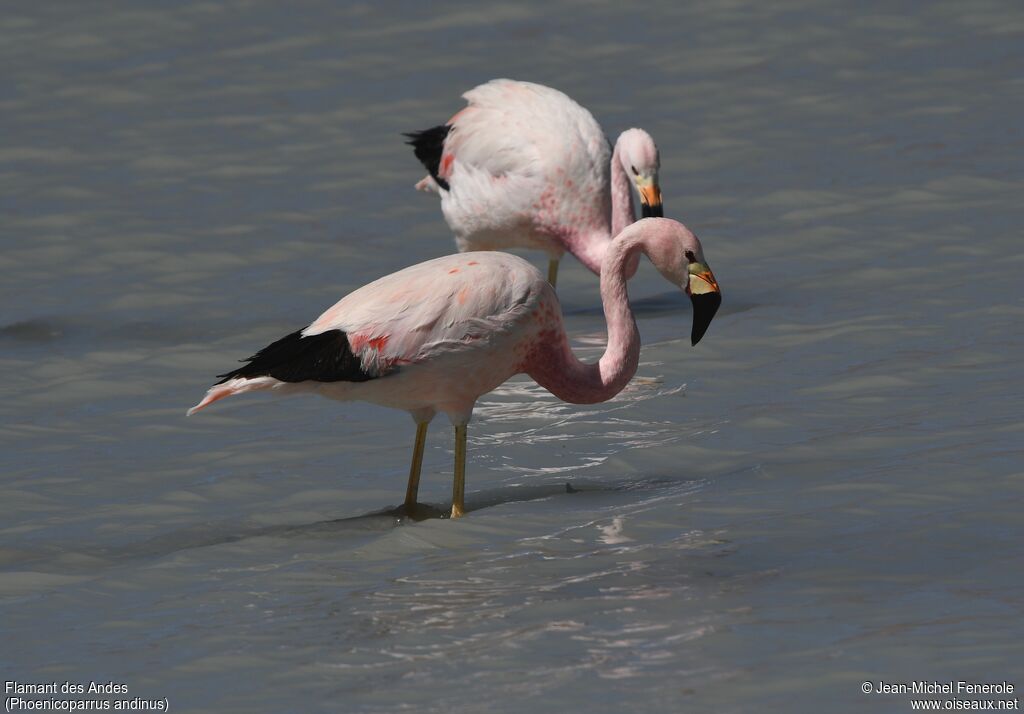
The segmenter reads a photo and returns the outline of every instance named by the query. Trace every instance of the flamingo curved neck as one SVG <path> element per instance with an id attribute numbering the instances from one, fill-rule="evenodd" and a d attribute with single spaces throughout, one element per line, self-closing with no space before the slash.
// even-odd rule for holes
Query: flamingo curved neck
<path id="1" fill-rule="evenodd" d="M 614 148 L 611 161 L 611 198 L 612 210 L 611 237 L 617 236 L 621 231 L 634 222 L 635 218 L 631 182 L 621 159 L 621 147 L 622 141 L 621 136 Z"/>
<path id="2" fill-rule="evenodd" d="M 630 265 L 636 266 L 639 251 L 647 252 L 642 238 L 632 234 L 610 242 L 600 271 L 602 303 L 608 328 L 607 350 L 595 364 L 582 363 L 573 353 L 563 327 L 559 332 L 558 339 L 551 341 L 526 370 L 533 379 L 563 401 L 580 404 L 594 403 L 606 401 L 620 392 L 636 372 L 640 351 L 640 335 L 628 300 L 627 273 Z"/>
<path id="3" fill-rule="evenodd" d="M 592 233 L 572 236 L 567 239 L 569 251 L 593 273 L 600 275 L 606 254 L 609 247 L 623 230 L 635 221 L 633 198 L 630 180 L 620 158 L 620 140 L 616 144 L 611 158 L 610 173 L 611 223 L 610 228 L 607 223 Z M 625 274 L 630 279 L 636 270 L 637 263 L 635 259 Z"/>

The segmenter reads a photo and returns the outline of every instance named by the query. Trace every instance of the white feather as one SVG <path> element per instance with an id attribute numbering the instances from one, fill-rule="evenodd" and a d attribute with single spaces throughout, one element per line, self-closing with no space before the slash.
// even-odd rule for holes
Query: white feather
<path id="1" fill-rule="evenodd" d="M 611 152 L 606 138 L 592 114 L 559 90 L 532 83 L 498 78 L 464 93 L 468 106 L 452 119 L 442 159 L 442 175 L 448 180 L 451 190 L 441 193 L 443 212 L 461 250 L 490 250 L 518 246 L 544 249 L 555 258 L 565 251 L 564 239 L 570 234 L 608 233 L 610 217 L 609 174 Z"/>

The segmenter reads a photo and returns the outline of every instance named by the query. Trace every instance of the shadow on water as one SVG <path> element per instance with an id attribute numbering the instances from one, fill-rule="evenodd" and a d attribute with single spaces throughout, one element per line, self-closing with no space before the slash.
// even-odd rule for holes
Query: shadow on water
<path id="1" fill-rule="evenodd" d="M 296 538 L 360 536 L 372 533 L 387 531 L 400 526 L 435 519 L 450 519 L 450 504 L 419 503 L 411 516 L 406 512 L 404 504 L 359 515 L 307 524 L 263 527 L 216 538 L 185 544 L 181 540 L 183 533 L 171 534 L 146 542 L 150 547 L 158 540 L 163 543 L 173 538 L 178 544 L 165 553 L 194 548 L 212 546 L 258 537 Z M 509 486 L 477 492 L 468 496 L 466 502 L 466 513 L 470 514 L 490 508 L 508 504 L 543 500 L 554 497 L 576 495 L 625 493 L 629 492 L 648 493 L 684 486 L 693 491 L 705 481 L 662 477 L 623 480 L 616 483 L 575 483 L 565 482 L 520 486 Z M 161 551 L 157 550 L 152 554 L 159 557 Z"/>
<path id="2" fill-rule="evenodd" d="M 99 570 L 140 561 L 153 561 L 186 551 L 232 544 L 259 538 L 337 540 L 348 541 L 375 537 L 401 526 L 429 520 L 449 518 L 450 506 L 446 504 L 420 503 L 412 516 L 406 513 L 404 506 L 391 507 L 359 515 L 311 523 L 252 527 L 236 524 L 202 524 L 166 533 L 135 544 L 111 548 L 98 547 L 90 550 L 70 549 L 57 545 L 32 551 L 9 549 L 1 555 L 5 571 L 23 570 L 54 571 L 95 576 Z M 609 483 L 564 482 L 521 486 L 507 486 L 474 493 L 467 498 L 467 515 L 497 506 L 562 497 L 585 498 L 589 495 L 637 493 L 647 496 L 673 489 L 698 490 L 705 482 L 701 480 L 654 476 Z"/>
<path id="3" fill-rule="evenodd" d="M 31 319 L 0 326 L 0 339 L 32 343 L 49 342 L 61 338 L 65 331 L 65 326 L 56 321 L 40 319 Z"/>
<path id="4" fill-rule="evenodd" d="M 690 299 L 684 292 L 677 290 L 673 290 L 642 298 L 630 300 L 630 304 L 636 317 L 640 318 L 664 315 L 688 313 L 692 311 Z M 603 308 L 600 303 L 577 307 L 563 304 L 563 314 L 567 316 L 604 316 Z M 717 316 L 740 313 L 756 308 L 757 304 L 750 302 L 725 299 Z"/>
<path id="5" fill-rule="evenodd" d="M 359 538 L 389 531 L 395 528 L 429 520 L 450 518 L 450 505 L 420 502 L 411 516 L 402 504 L 358 515 L 304 524 L 266 526 L 228 530 L 225 525 L 183 529 L 156 537 L 139 544 L 116 550 L 110 549 L 100 554 L 104 559 L 117 560 L 160 558 L 181 551 L 230 544 L 254 538 L 332 539 Z M 509 486 L 469 494 L 466 503 L 466 513 L 470 514 L 501 505 L 542 500 L 554 497 L 595 493 L 647 492 L 685 485 L 692 487 L 701 482 L 653 477 L 609 484 L 553 483 L 524 486 Z"/>

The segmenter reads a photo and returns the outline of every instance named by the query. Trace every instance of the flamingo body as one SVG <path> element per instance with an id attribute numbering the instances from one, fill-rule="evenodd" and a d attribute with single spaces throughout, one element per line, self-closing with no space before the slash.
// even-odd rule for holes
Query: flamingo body
<path id="1" fill-rule="evenodd" d="M 651 185 L 656 192 L 658 158 L 656 146 L 646 133 L 635 128 L 623 133 L 616 145 L 615 157 L 603 132 L 591 113 L 559 90 L 533 83 L 501 79 L 483 84 L 463 94 L 468 104 L 444 125 L 410 135 L 417 156 L 431 172 L 416 187 L 440 193 L 442 213 L 454 234 L 459 251 L 496 250 L 519 247 L 543 250 L 555 262 L 568 250 L 596 274 L 612 236 L 634 220 L 630 183 L 625 172 L 632 168 L 638 187 Z"/>
<path id="2" fill-rule="evenodd" d="M 314 391 L 332 399 L 366 401 L 415 413 L 445 412 L 456 422 L 467 422 L 475 400 L 523 369 L 522 354 L 531 349 L 539 331 L 554 325 L 540 323 L 539 316 L 561 324 L 561 312 L 552 289 L 533 265 L 513 255 L 495 251 L 451 255 L 420 263 L 377 280 L 350 293 L 296 335 L 309 342 L 309 350 L 297 344 L 290 354 L 282 354 L 274 361 L 260 360 L 261 352 L 247 366 L 228 374 L 193 411 L 226 396 L 254 390 L 272 390 L 279 393 Z M 333 379 L 331 373 L 308 379 L 290 379 L 291 374 L 302 376 L 301 363 L 332 363 L 348 351 L 359 367 Z M 316 337 L 338 336 L 318 349 Z"/>
<path id="3" fill-rule="evenodd" d="M 419 426 L 405 507 L 414 510 L 426 427 L 438 411 L 446 414 L 456 428 L 456 466 L 452 516 L 462 515 L 466 428 L 477 399 L 516 374 L 526 373 L 558 397 L 573 404 L 605 401 L 621 391 L 637 370 L 640 348 L 639 334 L 628 301 L 626 279 L 640 252 L 647 255 L 666 279 L 685 290 L 694 302 L 693 344 L 700 340 L 721 302 L 719 290 L 696 237 L 676 221 L 652 218 L 628 226 L 607 251 L 601 273 L 601 293 L 609 331 L 606 351 L 597 363 L 583 364 L 572 354 L 555 290 L 532 265 L 515 255 L 490 251 L 461 253 L 427 261 L 384 277 L 350 293 L 303 329 L 272 343 L 222 378 L 188 414 L 194 413 L 222 398 L 251 391 L 314 392 L 333 399 L 365 401 L 408 411 Z"/>

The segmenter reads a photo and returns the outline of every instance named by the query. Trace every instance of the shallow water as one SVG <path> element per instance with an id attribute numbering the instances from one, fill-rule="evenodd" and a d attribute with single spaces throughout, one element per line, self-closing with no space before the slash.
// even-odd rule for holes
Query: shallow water
<path id="1" fill-rule="evenodd" d="M 908 695 L 862 695 L 862 681 L 1009 681 L 1023 687 L 1022 466 L 1021 131 L 1024 10 L 1014 2 L 793 3 L 534 3 L 467 8 L 447 3 L 277 5 L 269 2 L 43 3 L 13 7 L 0 18 L 0 286 L 0 504 L 0 673 L 5 681 L 125 682 L 132 696 L 168 699 L 174 711 L 536 711 L 910 711 Z M 558 86 L 592 109 L 610 135 L 637 123 L 659 140 L 667 211 L 700 234 L 726 300 L 703 343 L 689 347 L 689 305 L 646 265 L 631 286 L 645 343 L 639 381 L 609 404 L 575 408 L 521 379 L 482 399 L 470 432 L 467 519 L 399 520 L 413 426 L 406 415 L 371 406 L 251 397 L 184 419 L 215 373 L 313 317 L 347 291 L 394 269 L 453 250 L 435 200 L 411 189 L 422 173 L 399 135 L 448 118 L 463 90 L 496 75 L 530 79 Z M 594 278 L 567 259 L 558 286 L 572 335 L 582 354 L 597 356 L 604 332 Z M 441 511 L 450 495 L 451 429 L 438 419 L 429 434 L 421 496 Z"/>

